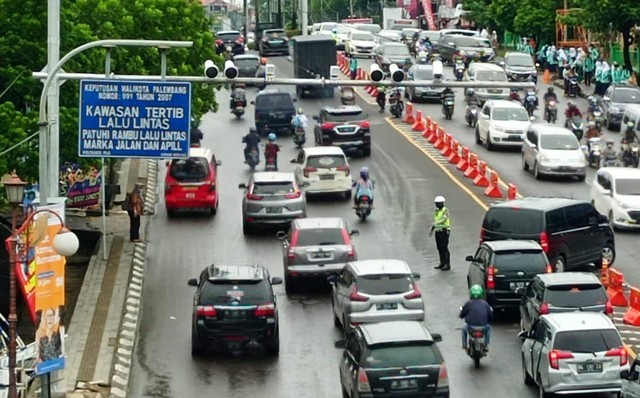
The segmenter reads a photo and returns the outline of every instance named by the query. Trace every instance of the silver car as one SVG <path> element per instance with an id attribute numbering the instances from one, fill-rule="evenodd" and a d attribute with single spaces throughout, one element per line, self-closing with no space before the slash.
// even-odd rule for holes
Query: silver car
<path id="1" fill-rule="evenodd" d="M 347 262 L 357 260 L 357 254 L 351 236 L 360 233 L 356 230 L 349 231 L 348 225 L 342 218 L 332 217 L 328 218 L 307 218 L 296 220 L 292 223 L 288 233 L 279 232 L 278 237 L 283 242 L 283 258 L 285 281 L 285 286 L 287 293 L 293 293 L 300 281 L 309 278 L 326 278 L 331 275 L 338 274 Z"/>
<path id="2" fill-rule="evenodd" d="M 345 331 L 354 326 L 364 323 L 405 320 L 416 320 L 423 321 L 425 317 L 424 302 L 416 281 L 421 275 L 412 272 L 407 263 L 401 260 L 381 259 L 350 262 L 346 264 L 342 272 L 335 277 L 329 277 L 332 285 L 332 307 L 336 326 L 342 326 Z"/>
<path id="3" fill-rule="evenodd" d="M 526 133 L 522 148 L 522 166 L 525 171 L 532 169 L 535 178 L 539 179 L 545 176 L 575 176 L 581 181 L 585 181 L 587 164 L 579 142 L 573 132 L 565 128 L 551 125 L 533 124 Z"/>
<path id="4" fill-rule="evenodd" d="M 253 174 L 248 184 L 239 184 L 239 188 L 245 190 L 245 196 L 243 197 L 242 208 L 243 234 L 249 234 L 253 225 L 272 225 L 287 224 L 296 219 L 306 217 L 306 200 L 292 172 L 258 172 Z"/>
<path id="5" fill-rule="evenodd" d="M 629 371 L 628 354 L 614 323 L 605 314 L 590 312 L 575 312 L 543 315 L 534 323 L 531 331 L 519 333 L 524 340 L 522 348 L 522 371 L 524 384 L 537 384 L 540 391 L 540 398 L 549 394 L 582 394 L 606 392 L 611 393 L 620 393 L 622 389 L 621 372 Z"/>

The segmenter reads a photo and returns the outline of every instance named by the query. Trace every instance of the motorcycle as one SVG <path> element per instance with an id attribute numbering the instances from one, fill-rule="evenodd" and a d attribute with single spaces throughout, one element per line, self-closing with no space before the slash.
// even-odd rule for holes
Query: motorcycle
<path id="1" fill-rule="evenodd" d="M 248 155 L 247 163 L 252 171 L 254 171 L 256 167 L 259 163 L 260 162 L 259 157 L 259 152 L 257 148 L 252 148 L 249 152 L 249 157 Z"/>
<path id="2" fill-rule="evenodd" d="M 294 142 L 299 150 L 302 148 L 306 141 L 306 135 L 305 131 L 303 127 L 297 127 L 295 130 L 294 138 Z"/>
<path id="3" fill-rule="evenodd" d="M 461 81 L 463 79 L 465 70 L 465 66 L 464 61 L 460 60 L 456 60 L 455 62 L 454 71 L 455 76 L 457 81 Z"/>
<path id="4" fill-rule="evenodd" d="M 568 79 L 568 96 L 571 97 L 575 97 L 579 95 L 580 89 L 578 85 L 578 78 L 574 76 Z"/>
<path id="5" fill-rule="evenodd" d="M 584 123 L 580 117 L 578 116 L 574 116 L 571 120 L 567 120 L 565 124 L 566 128 L 572 131 L 578 140 L 579 141 L 581 140 L 584 134 Z"/>
<path id="6" fill-rule="evenodd" d="M 614 157 L 603 158 L 602 163 L 602 167 L 617 167 L 618 165 L 618 156 Z"/>
<path id="7" fill-rule="evenodd" d="M 640 147 L 637 143 L 633 142 L 632 144 L 625 144 L 627 143 L 621 145 L 622 153 L 622 160 L 625 167 L 638 167 L 640 156 L 640 152 L 639 154 Z"/>
<path id="8" fill-rule="evenodd" d="M 545 105 L 545 121 L 547 121 L 547 123 L 555 123 L 557 119 L 557 102 L 554 100 L 549 100 Z"/>
<path id="9" fill-rule="evenodd" d="M 269 172 L 270 171 L 278 171 L 277 164 L 277 157 L 266 157 L 266 153 L 265 156 L 265 171 Z"/>
<path id="10" fill-rule="evenodd" d="M 474 365 L 476 369 L 480 367 L 480 359 L 487 355 L 485 340 L 485 327 L 469 327 L 467 333 L 467 355 L 474 360 Z"/>
<path id="11" fill-rule="evenodd" d="M 447 120 L 451 120 L 454 112 L 454 97 L 450 96 L 448 96 L 444 98 L 443 102 L 443 106 L 442 110 L 444 115 Z"/>
<path id="12" fill-rule="evenodd" d="M 354 105 L 355 103 L 355 91 L 353 87 L 341 87 L 340 92 L 341 90 L 341 96 L 340 98 L 342 105 Z"/>
<path id="13" fill-rule="evenodd" d="M 528 113 L 530 117 L 533 116 L 534 112 L 536 108 L 536 104 L 538 100 L 535 92 L 533 91 L 527 91 L 527 92 L 524 99 L 524 106 Z"/>
<path id="14" fill-rule="evenodd" d="M 468 107 L 466 117 L 466 121 L 470 127 L 475 128 L 478 118 L 478 106 L 474 104 Z"/>
<path id="15" fill-rule="evenodd" d="M 582 146 L 583 151 L 586 159 L 590 166 L 596 169 L 598 169 L 600 165 L 601 161 L 601 138 L 597 137 L 588 139 L 589 145 Z"/>
<path id="16" fill-rule="evenodd" d="M 244 106 L 242 102 L 240 101 L 236 101 L 233 108 L 232 113 L 237 117 L 235 118 L 240 119 L 245 112 Z"/>
<path id="17" fill-rule="evenodd" d="M 403 98 L 402 97 L 398 89 L 393 89 L 389 95 L 388 101 L 390 113 L 396 118 L 400 118 L 402 115 L 402 109 L 401 104 L 399 98 Z"/>
<path id="18" fill-rule="evenodd" d="M 371 213 L 373 207 L 371 203 L 371 199 L 368 195 L 364 195 L 359 198 L 360 201 L 359 204 L 354 206 L 355 210 L 356 210 L 356 214 L 362 221 L 366 221 L 366 219 Z"/>
<path id="19" fill-rule="evenodd" d="M 602 127 L 604 123 L 604 118 L 602 114 L 602 110 L 600 108 L 596 108 L 593 112 L 593 116 L 592 118 L 596 126 L 596 129 L 600 132 L 602 131 Z"/>

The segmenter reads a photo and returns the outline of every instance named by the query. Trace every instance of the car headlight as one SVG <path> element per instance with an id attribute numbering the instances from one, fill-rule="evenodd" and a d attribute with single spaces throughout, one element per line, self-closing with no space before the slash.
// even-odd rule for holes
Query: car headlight
<path id="1" fill-rule="evenodd" d="M 503 133 L 505 131 L 503 127 L 496 126 L 495 125 L 492 129 L 497 132 Z"/>
<path id="2" fill-rule="evenodd" d="M 540 155 L 540 161 L 543 162 L 549 162 L 550 160 L 548 156 L 546 155 Z"/>

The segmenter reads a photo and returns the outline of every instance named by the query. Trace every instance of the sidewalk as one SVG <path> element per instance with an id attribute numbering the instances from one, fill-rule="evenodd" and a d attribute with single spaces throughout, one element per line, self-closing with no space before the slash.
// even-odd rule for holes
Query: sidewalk
<path id="1" fill-rule="evenodd" d="M 91 258 L 71 321 L 66 330 L 68 335 L 65 343 L 66 367 L 58 376 L 52 375 L 52 382 L 57 382 L 57 390 L 52 390 L 53 396 L 82 397 L 126 397 L 126 393 L 138 321 L 147 243 L 133 243 L 129 241 L 129 219 L 125 211 L 120 210 L 119 205 L 124 199 L 124 194 L 131 191 L 138 182 L 147 188 L 143 191 L 146 215 L 153 214 L 156 201 L 157 162 L 153 160 L 127 159 L 121 165 L 117 182 L 121 187 L 121 194 L 114 198 L 117 204 L 108 214 L 106 224 L 106 252 L 102 240 L 98 244 L 97 253 Z M 72 221 L 102 231 L 102 217 L 83 217 Z M 144 240 L 148 217 L 143 217 L 141 229 Z"/>
<path id="2" fill-rule="evenodd" d="M 583 84 L 579 84 L 580 89 L 581 89 L 579 94 L 577 95 L 581 98 L 586 99 L 590 96 L 593 95 L 593 92 L 595 88 L 595 83 L 588 87 L 587 87 Z M 562 90 L 564 90 L 564 80 L 562 79 L 558 79 L 554 81 L 553 80 L 553 85 L 561 89 Z"/>

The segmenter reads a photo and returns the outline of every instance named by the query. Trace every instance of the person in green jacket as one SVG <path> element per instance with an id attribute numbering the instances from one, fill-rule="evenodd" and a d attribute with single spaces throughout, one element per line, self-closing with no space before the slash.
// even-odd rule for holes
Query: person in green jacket
<path id="1" fill-rule="evenodd" d="M 588 50 L 594 60 L 596 60 L 600 58 L 600 53 L 593 43 L 590 45 Z"/>
<path id="2" fill-rule="evenodd" d="M 587 87 L 590 87 L 594 75 L 596 58 L 594 58 L 590 52 L 584 56 L 583 64 L 584 82 Z"/>

